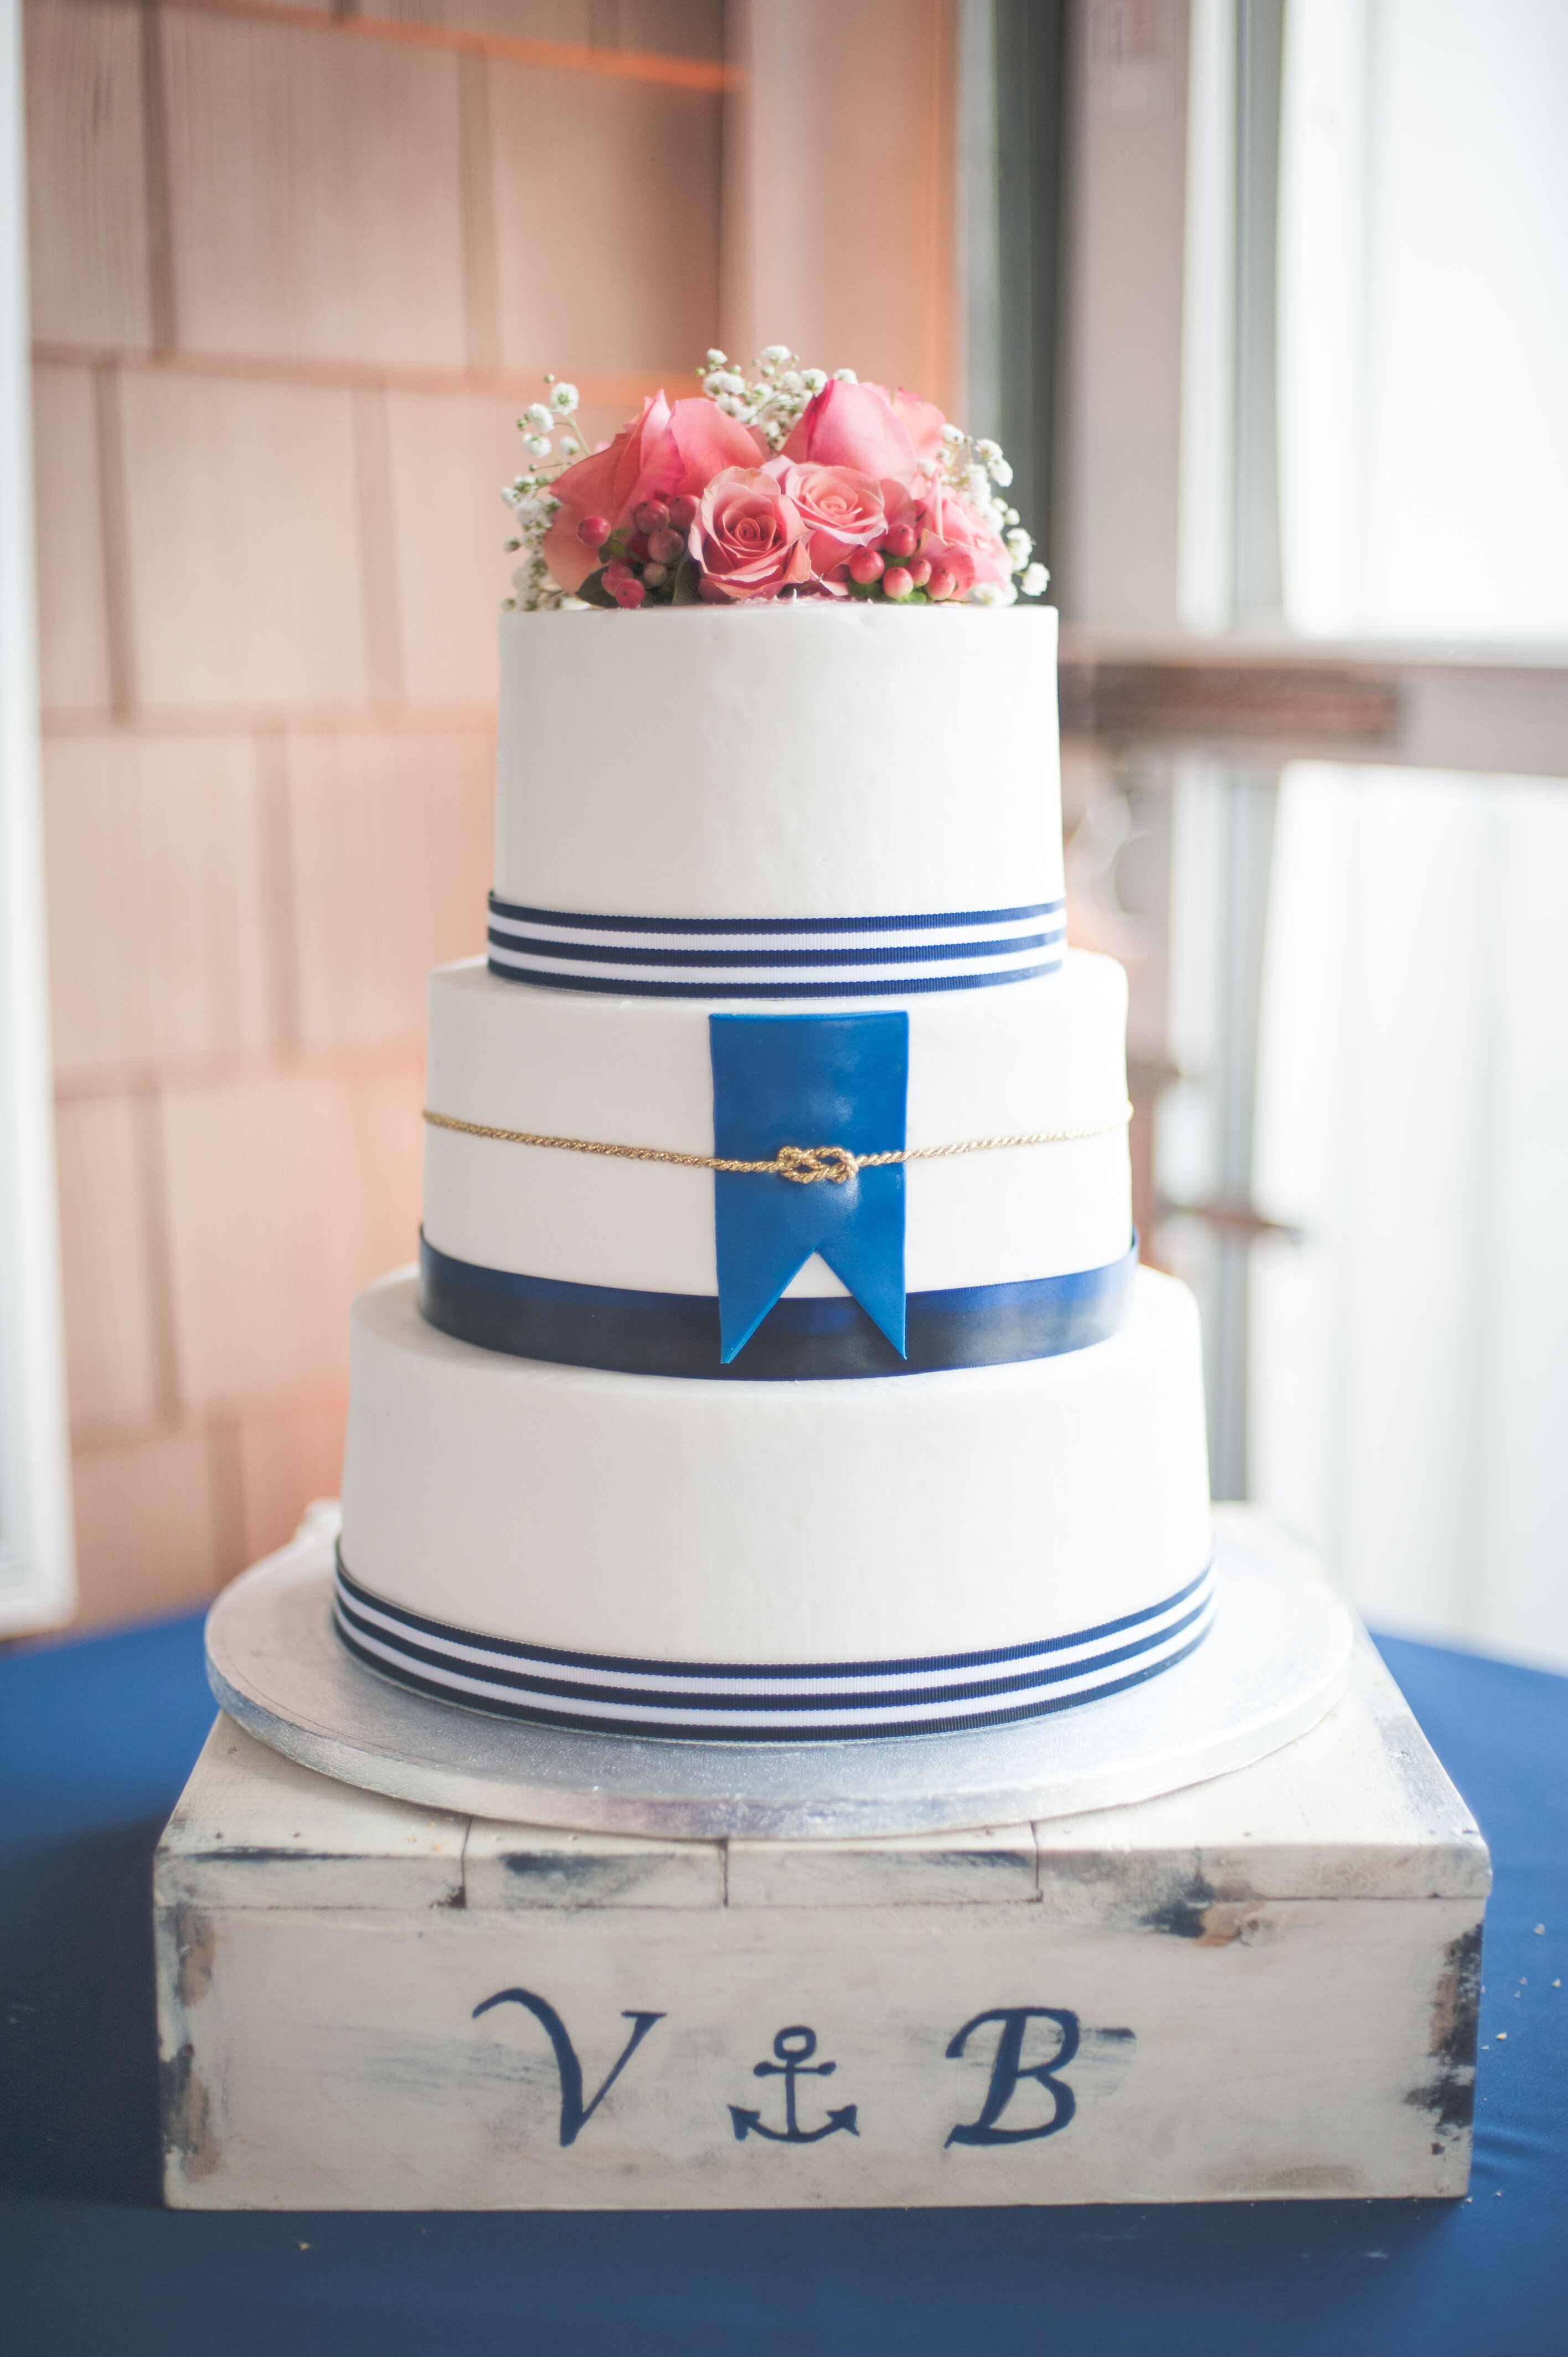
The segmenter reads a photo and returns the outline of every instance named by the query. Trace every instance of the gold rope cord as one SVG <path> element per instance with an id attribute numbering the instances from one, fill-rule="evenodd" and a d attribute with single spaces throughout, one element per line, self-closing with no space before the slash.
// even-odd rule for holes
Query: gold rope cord
<path id="1" fill-rule="evenodd" d="M 839 1146 L 782 1146 L 774 1159 L 742 1160 L 511 1130 L 462 1120 L 424 1108 L 423 1120 L 433 1127 L 475 1137 L 597 1157 L 659 1163 L 718 1172 L 775 1175 L 800 1184 L 845 1182 L 860 1169 L 1018 1147 L 1071 1142 L 1101 1135 L 1124 1125 L 1132 1118 L 1133 1105 L 1126 1102 L 1113 1117 L 1081 1126 L 1008 1135 L 999 1135 L 950 1144 L 857 1155 Z"/>

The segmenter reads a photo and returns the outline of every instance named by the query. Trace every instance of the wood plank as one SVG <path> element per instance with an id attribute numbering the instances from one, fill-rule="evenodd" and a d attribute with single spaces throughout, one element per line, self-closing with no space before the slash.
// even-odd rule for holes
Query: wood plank
<path id="1" fill-rule="evenodd" d="M 494 749 L 481 735 L 372 734 L 291 734 L 285 741 L 288 854 L 292 892 L 299 1037 L 308 1051 L 342 1044 L 424 1038 L 426 976 L 431 966 L 483 952 L 490 861 Z"/>
<path id="2" fill-rule="evenodd" d="M 1191 660 L 1082 658 L 1064 649 L 1060 678 L 1062 731 L 1129 741 L 1299 741 L 1318 747 L 1373 745 L 1397 736 L 1401 716 L 1401 688 L 1370 667 L 1315 660 L 1220 659 L 1212 653 Z"/>
<path id="3" fill-rule="evenodd" d="M 158 1908 L 328 1907 L 338 1910 L 418 1910 L 461 1906 L 467 1819 L 362 1794 L 287 1762 L 220 1715 L 158 1848 L 155 1899 Z"/>
<path id="4" fill-rule="evenodd" d="M 60 1209 L 61 1254 L 70 1401 L 74 1426 L 152 1419 L 166 1405 L 160 1383 L 159 1305 L 156 1296 L 156 1256 L 148 1250 L 147 1225 L 156 1208 L 147 1200 L 141 1133 L 144 1108 L 135 1097 L 121 1094 L 67 1103 L 56 1110 L 56 1139 Z"/>
<path id="5" fill-rule="evenodd" d="M 256 766 L 252 743 L 240 736 L 164 737 L 117 733 L 50 738 L 43 755 L 55 1060 L 60 1072 L 135 1069 L 220 1056 L 263 1052 L 273 1044 Z"/>
<path id="6" fill-rule="evenodd" d="M 199 1601 L 242 1567 L 231 1460 L 222 1434 L 181 1429 L 102 1444 L 77 1444 L 72 1456 L 80 1620 L 84 1625 L 170 1611 Z"/>
<path id="7" fill-rule="evenodd" d="M 1163 1914 L 1196 1937 L 1222 1933 L 1233 1910 L 1261 1900 L 1436 1897 L 1484 1899 L 1491 1881 L 1484 1839 L 1363 1632 L 1347 1694 L 1322 1725 L 1246 1771 L 1122 1810 L 1044 1821 L 1036 1827 L 1042 1894 L 1047 1910 L 1071 1920 L 1115 1906 L 1129 1921 Z"/>
<path id="8" fill-rule="evenodd" d="M 518 558 L 506 551 L 516 522 L 500 494 L 525 464 L 516 400 L 470 395 L 438 395 L 396 391 L 385 394 L 388 526 L 398 595 L 401 671 L 409 699 L 495 701 L 499 615 Z M 585 421 L 592 439 L 609 433 L 621 421 L 607 412 Z"/>
<path id="9" fill-rule="evenodd" d="M 360 360 L 343 353 L 322 359 L 263 352 L 145 352 L 87 342 L 40 339 L 34 342 L 33 358 L 38 364 L 64 367 L 103 367 L 175 376 L 229 379 L 339 388 L 393 389 L 413 392 L 499 397 L 520 407 L 543 395 L 541 368 L 455 367 Z M 578 385 L 590 442 L 639 409 L 645 397 L 662 387 L 671 400 L 698 393 L 701 379 L 687 369 L 639 368 L 596 370 L 575 366 L 569 352 L 554 354 L 546 364 L 561 378 Z"/>
<path id="10" fill-rule="evenodd" d="M 517 1827 L 475 1818 L 470 1827 L 465 1867 L 468 1908 L 473 1910 L 598 1910 L 718 1909 L 725 1903 L 724 1845 L 700 1842 L 684 1843 Z"/>
<path id="11" fill-rule="evenodd" d="M 149 246 L 146 223 L 141 16 L 138 8 L 88 0 L 29 0 L 25 19 L 31 317 L 36 336 L 107 347 L 144 350 L 153 341 Z"/>
<path id="12" fill-rule="evenodd" d="M 130 371 L 120 381 L 129 541 L 128 573 L 134 610 L 139 694 L 147 705 L 204 708 L 248 702 L 272 708 L 368 699 L 370 683 L 350 395 L 346 391 L 298 384 L 199 378 L 168 371 Z"/>
<path id="13" fill-rule="evenodd" d="M 728 1843 L 727 1904 L 733 1908 L 816 1908 L 854 1904 L 871 1906 L 1034 1904 L 1038 1899 L 1035 1834 L 1029 1824 L 952 1834 L 903 1836 L 875 1841 L 800 1843 L 736 1840 Z"/>
<path id="14" fill-rule="evenodd" d="M 349 1305 L 354 1294 L 376 1275 L 412 1257 L 418 1229 L 422 1143 L 420 1075 L 413 1070 L 340 1076 L 306 1071 L 202 1088 L 170 1088 L 161 1100 L 175 1326 L 183 1403 L 198 1414 L 241 1409 L 260 1394 L 339 1382 L 347 1375 Z"/>
<path id="15" fill-rule="evenodd" d="M 331 33 L 177 7 L 162 11 L 172 245 L 180 342 L 185 349 L 461 367 L 466 355 L 462 274 L 463 241 L 456 62 L 453 58 L 333 38 Z"/>
<path id="16" fill-rule="evenodd" d="M 301 1401 L 242 1412 L 236 1433 L 242 1526 L 245 1561 L 252 1563 L 286 1543 L 308 1507 L 319 1498 L 335 1497 L 340 1487 L 347 1405 L 346 1386 L 330 1386 Z"/>
<path id="17" fill-rule="evenodd" d="M 165 0 L 171 11 L 248 17 L 264 25 L 328 30 L 333 34 L 433 50 L 471 54 L 516 64 L 704 91 L 723 91 L 737 82 L 736 71 L 719 59 L 577 41 L 548 39 L 481 29 L 457 23 L 371 10 L 351 16 L 333 14 L 324 27 L 322 9 L 285 0 Z"/>
<path id="18" fill-rule="evenodd" d="M 586 371 L 626 372 L 647 367 L 684 374 L 698 365 L 717 334 L 721 103 L 709 91 L 633 80 L 574 81 L 564 71 L 498 62 L 487 70 L 501 360 L 510 370 L 552 370 L 565 376 L 567 353 Z M 585 303 L 583 255 L 595 255 L 592 300 Z M 570 231 L 562 209 L 569 192 Z"/>
<path id="19" fill-rule="evenodd" d="M 102 712 L 113 701 L 97 422 L 91 373 L 88 370 L 39 366 L 33 372 L 33 415 L 40 699 L 46 711 Z"/>
<path id="20" fill-rule="evenodd" d="M 177 2003 L 172 1910 L 160 1923 L 170 2151 L 166 2197 L 175 2207 L 296 2209 L 794 2209 L 1461 2193 L 1468 2138 L 1434 2128 L 1444 2096 L 1433 2042 L 1454 2014 L 1452 1954 L 1472 1953 L 1477 1902 L 1285 1901 L 1223 1946 L 1101 1926 L 1045 1928 L 1034 1907 L 853 1907 L 809 1910 L 559 1909 L 409 1911 L 399 1938 L 386 1911 L 205 1908 L 198 1953 L 213 1960 L 198 2003 Z M 1024 2020 L 1028 2066 L 1051 2063 L 1070 2021 L 1076 2050 L 1060 2074 L 1074 2101 L 1066 2131 L 1021 2142 L 966 2144 L 952 2130 L 982 2124 L 1001 2057 L 999 2007 L 1054 2008 Z M 791 2146 L 752 2132 L 746 2115 L 779 2136 L 785 2120 L 774 2040 L 793 2024 L 834 2073 L 800 2082 L 799 2126 L 817 2129 L 832 2108 L 854 2106 L 854 2127 Z M 616 2083 L 575 2136 L 541 2004 L 570 2041 L 586 2104 L 647 2022 Z M 1005 2126 L 1049 2126 L 1057 2101 L 1048 2081 L 1012 2080 L 1001 2065 Z"/>

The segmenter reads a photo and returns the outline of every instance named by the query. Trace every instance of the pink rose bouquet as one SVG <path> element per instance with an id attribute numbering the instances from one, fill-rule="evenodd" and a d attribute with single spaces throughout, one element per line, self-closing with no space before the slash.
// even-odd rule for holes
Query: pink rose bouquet
<path id="1" fill-rule="evenodd" d="M 530 610 L 565 605 L 723 604 L 806 597 L 908 604 L 1004 603 L 1042 592 L 1048 577 L 1005 494 L 1012 473 L 995 443 L 969 436 L 918 395 L 803 366 L 785 346 L 770 346 L 748 381 L 718 351 L 708 353 L 702 395 L 671 402 L 660 392 L 607 443 L 590 452 L 576 425 L 576 389 L 547 378 L 548 401 L 532 405 L 521 421 L 532 467 L 506 494 L 517 515 L 515 606 Z"/>

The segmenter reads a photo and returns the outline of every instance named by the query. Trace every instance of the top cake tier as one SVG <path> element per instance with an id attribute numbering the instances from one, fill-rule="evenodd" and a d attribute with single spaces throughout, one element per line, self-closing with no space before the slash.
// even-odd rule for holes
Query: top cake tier
<path id="1" fill-rule="evenodd" d="M 959 916 L 997 920 L 997 936 L 1060 909 L 1063 888 L 1056 689 L 1056 614 L 1037 608 L 902 609 L 820 600 L 620 612 L 506 613 L 502 618 L 493 950 L 535 936 L 538 919 L 584 916 L 715 927 Z M 521 979 L 559 980 L 547 956 L 510 970 Z"/>

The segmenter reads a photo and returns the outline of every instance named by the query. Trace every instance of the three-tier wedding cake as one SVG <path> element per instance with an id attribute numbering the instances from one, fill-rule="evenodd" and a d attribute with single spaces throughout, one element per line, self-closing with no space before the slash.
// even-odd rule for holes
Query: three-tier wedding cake
<path id="1" fill-rule="evenodd" d="M 1065 945 L 1053 613 L 1011 600 L 1014 561 L 987 565 L 1007 524 L 962 490 L 923 404 L 819 379 L 772 435 L 719 371 L 706 398 L 657 410 L 550 484 L 519 607 L 502 619 L 495 870 L 488 954 L 432 976 L 422 1266 L 376 1283 L 357 1301 L 337 1609 L 340 1637 L 370 1667 L 446 1699 L 555 1725 L 693 1739 L 827 1740 L 983 1727 L 1056 1711 L 1150 1678 L 1190 1654 L 1209 1627 L 1209 1526 L 1197 1318 L 1183 1286 L 1137 1265 L 1131 1219 L 1122 969 Z"/>

